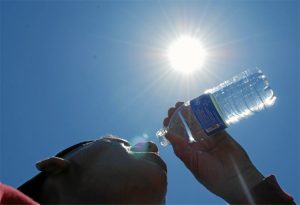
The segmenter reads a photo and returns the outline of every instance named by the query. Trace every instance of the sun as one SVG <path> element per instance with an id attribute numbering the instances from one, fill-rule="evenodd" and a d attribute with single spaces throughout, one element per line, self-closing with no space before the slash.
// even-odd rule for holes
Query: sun
<path id="1" fill-rule="evenodd" d="M 199 39 L 186 35 L 184 35 L 172 42 L 167 52 L 169 62 L 170 62 L 172 68 L 177 71 L 181 72 L 185 74 L 189 74 L 199 69 L 203 66 L 205 60 L 206 54 L 206 52 L 201 43 Z"/>

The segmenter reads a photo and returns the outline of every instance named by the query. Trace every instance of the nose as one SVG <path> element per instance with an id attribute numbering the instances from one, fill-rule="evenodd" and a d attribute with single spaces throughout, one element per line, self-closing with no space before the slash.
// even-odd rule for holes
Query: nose
<path id="1" fill-rule="evenodd" d="M 158 149 L 155 143 L 154 143 L 150 141 L 148 142 L 142 142 L 135 145 L 131 148 L 131 151 L 140 152 L 153 152 L 158 153 Z"/>

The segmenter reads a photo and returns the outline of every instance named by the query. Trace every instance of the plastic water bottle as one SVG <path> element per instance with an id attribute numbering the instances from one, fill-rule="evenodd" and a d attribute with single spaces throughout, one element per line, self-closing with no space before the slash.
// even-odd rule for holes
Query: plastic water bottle
<path id="1" fill-rule="evenodd" d="M 191 100 L 186 102 L 175 111 L 171 118 L 168 126 L 159 130 L 156 134 L 160 141 L 161 145 L 165 146 L 169 144 L 168 140 L 163 136 L 168 132 L 181 136 L 190 142 L 202 140 L 216 133 L 241 120 L 274 104 L 276 98 L 273 91 L 270 87 L 266 77 L 260 69 L 254 68 L 256 69 L 247 70 L 222 83 L 217 86 L 207 90 L 200 96 Z"/>

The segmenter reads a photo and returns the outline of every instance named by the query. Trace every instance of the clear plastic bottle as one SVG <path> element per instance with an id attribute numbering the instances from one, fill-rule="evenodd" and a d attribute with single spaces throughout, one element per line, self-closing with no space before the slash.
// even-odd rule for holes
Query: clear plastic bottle
<path id="1" fill-rule="evenodd" d="M 241 120 L 274 104 L 276 98 L 273 91 L 270 87 L 266 77 L 260 69 L 256 68 L 247 70 L 222 83 L 215 87 L 207 90 L 200 96 L 185 103 L 175 111 L 171 118 L 168 126 L 159 130 L 156 134 L 160 141 L 161 145 L 166 146 L 170 143 L 168 141 L 164 136 L 167 132 L 171 132 L 177 135 L 185 138 L 190 142 L 204 139 L 204 138 L 214 134 Z"/>

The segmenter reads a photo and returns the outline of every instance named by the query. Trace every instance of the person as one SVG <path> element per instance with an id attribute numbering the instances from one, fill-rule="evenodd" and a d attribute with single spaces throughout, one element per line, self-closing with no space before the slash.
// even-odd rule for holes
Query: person
<path id="1" fill-rule="evenodd" d="M 16 202 L 18 197 L 29 197 L 34 200 L 23 204 L 112 204 L 166 204 L 165 198 L 167 190 L 167 166 L 159 156 L 157 146 L 152 142 L 139 143 L 132 146 L 125 140 L 114 136 L 107 136 L 97 140 L 82 142 L 63 150 L 55 156 L 38 162 L 36 166 L 41 172 L 36 176 L 22 185 L 16 190 L 7 191 L 7 187 L 0 184 L 0 203 L 5 204 Z M 172 145 L 174 152 L 178 157 L 194 175 L 197 180 L 204 185 L 207 189 L 231 204 L 295 204 L 292 197 L 282 191 L 274 176 L 264 177 L 252 163 L 245 151 L 226 131 L 218 133 L 211 137 L 191 143 L 186 141 L 181 137 L 168 132 L 166 136 Z M 169 109 L 167 118 L 163 122 L 166 127 L 174 111 L 183 103 L 177 103 L 175 107 Z M 11 191 L 16 193 L 10 195 Z"/>
<path id="2" fill-rule="evenodd" d="M 115 136 L 110 135 L 93 141 L 88 141 L 79 143 L 64 150 L 53 157 L 38 162 L 36 166 L 41 172 L 40 174 L 19 187 L 20 191 L 33 199 L 37 202 L 43 204 L 164 204 L 167 184 L 167 167 L 163 160 L 159 157 L 157 146 L 151 142 L 139 143 L 132 146 L 125 140 Z"/>
<path id="3" fill-rule="evenodd" d="M 168 133 L 166 137 L 172 145 L 175 153 L 183 162 L 186 166 L 193 174 L 197 180 L 213 193 L 222 198 L 230 204 L 295 204 L 293 198 L 282 190 L 273 174 L 265 178 L 253 164 L 245 150 L 225 131 L 221 131 L 210 137 L 202 136 L 196 136 L 199 140 L 192 142 L 185 141 L 183 137 Z M 177 108 L 181 106 L 184 102 L 177 102 L 176 105 L 168 110 L 168 116 L 164 119 L 163 123 L 165 127 L 168 125 L 171 117 L 173 115 Z"/>

